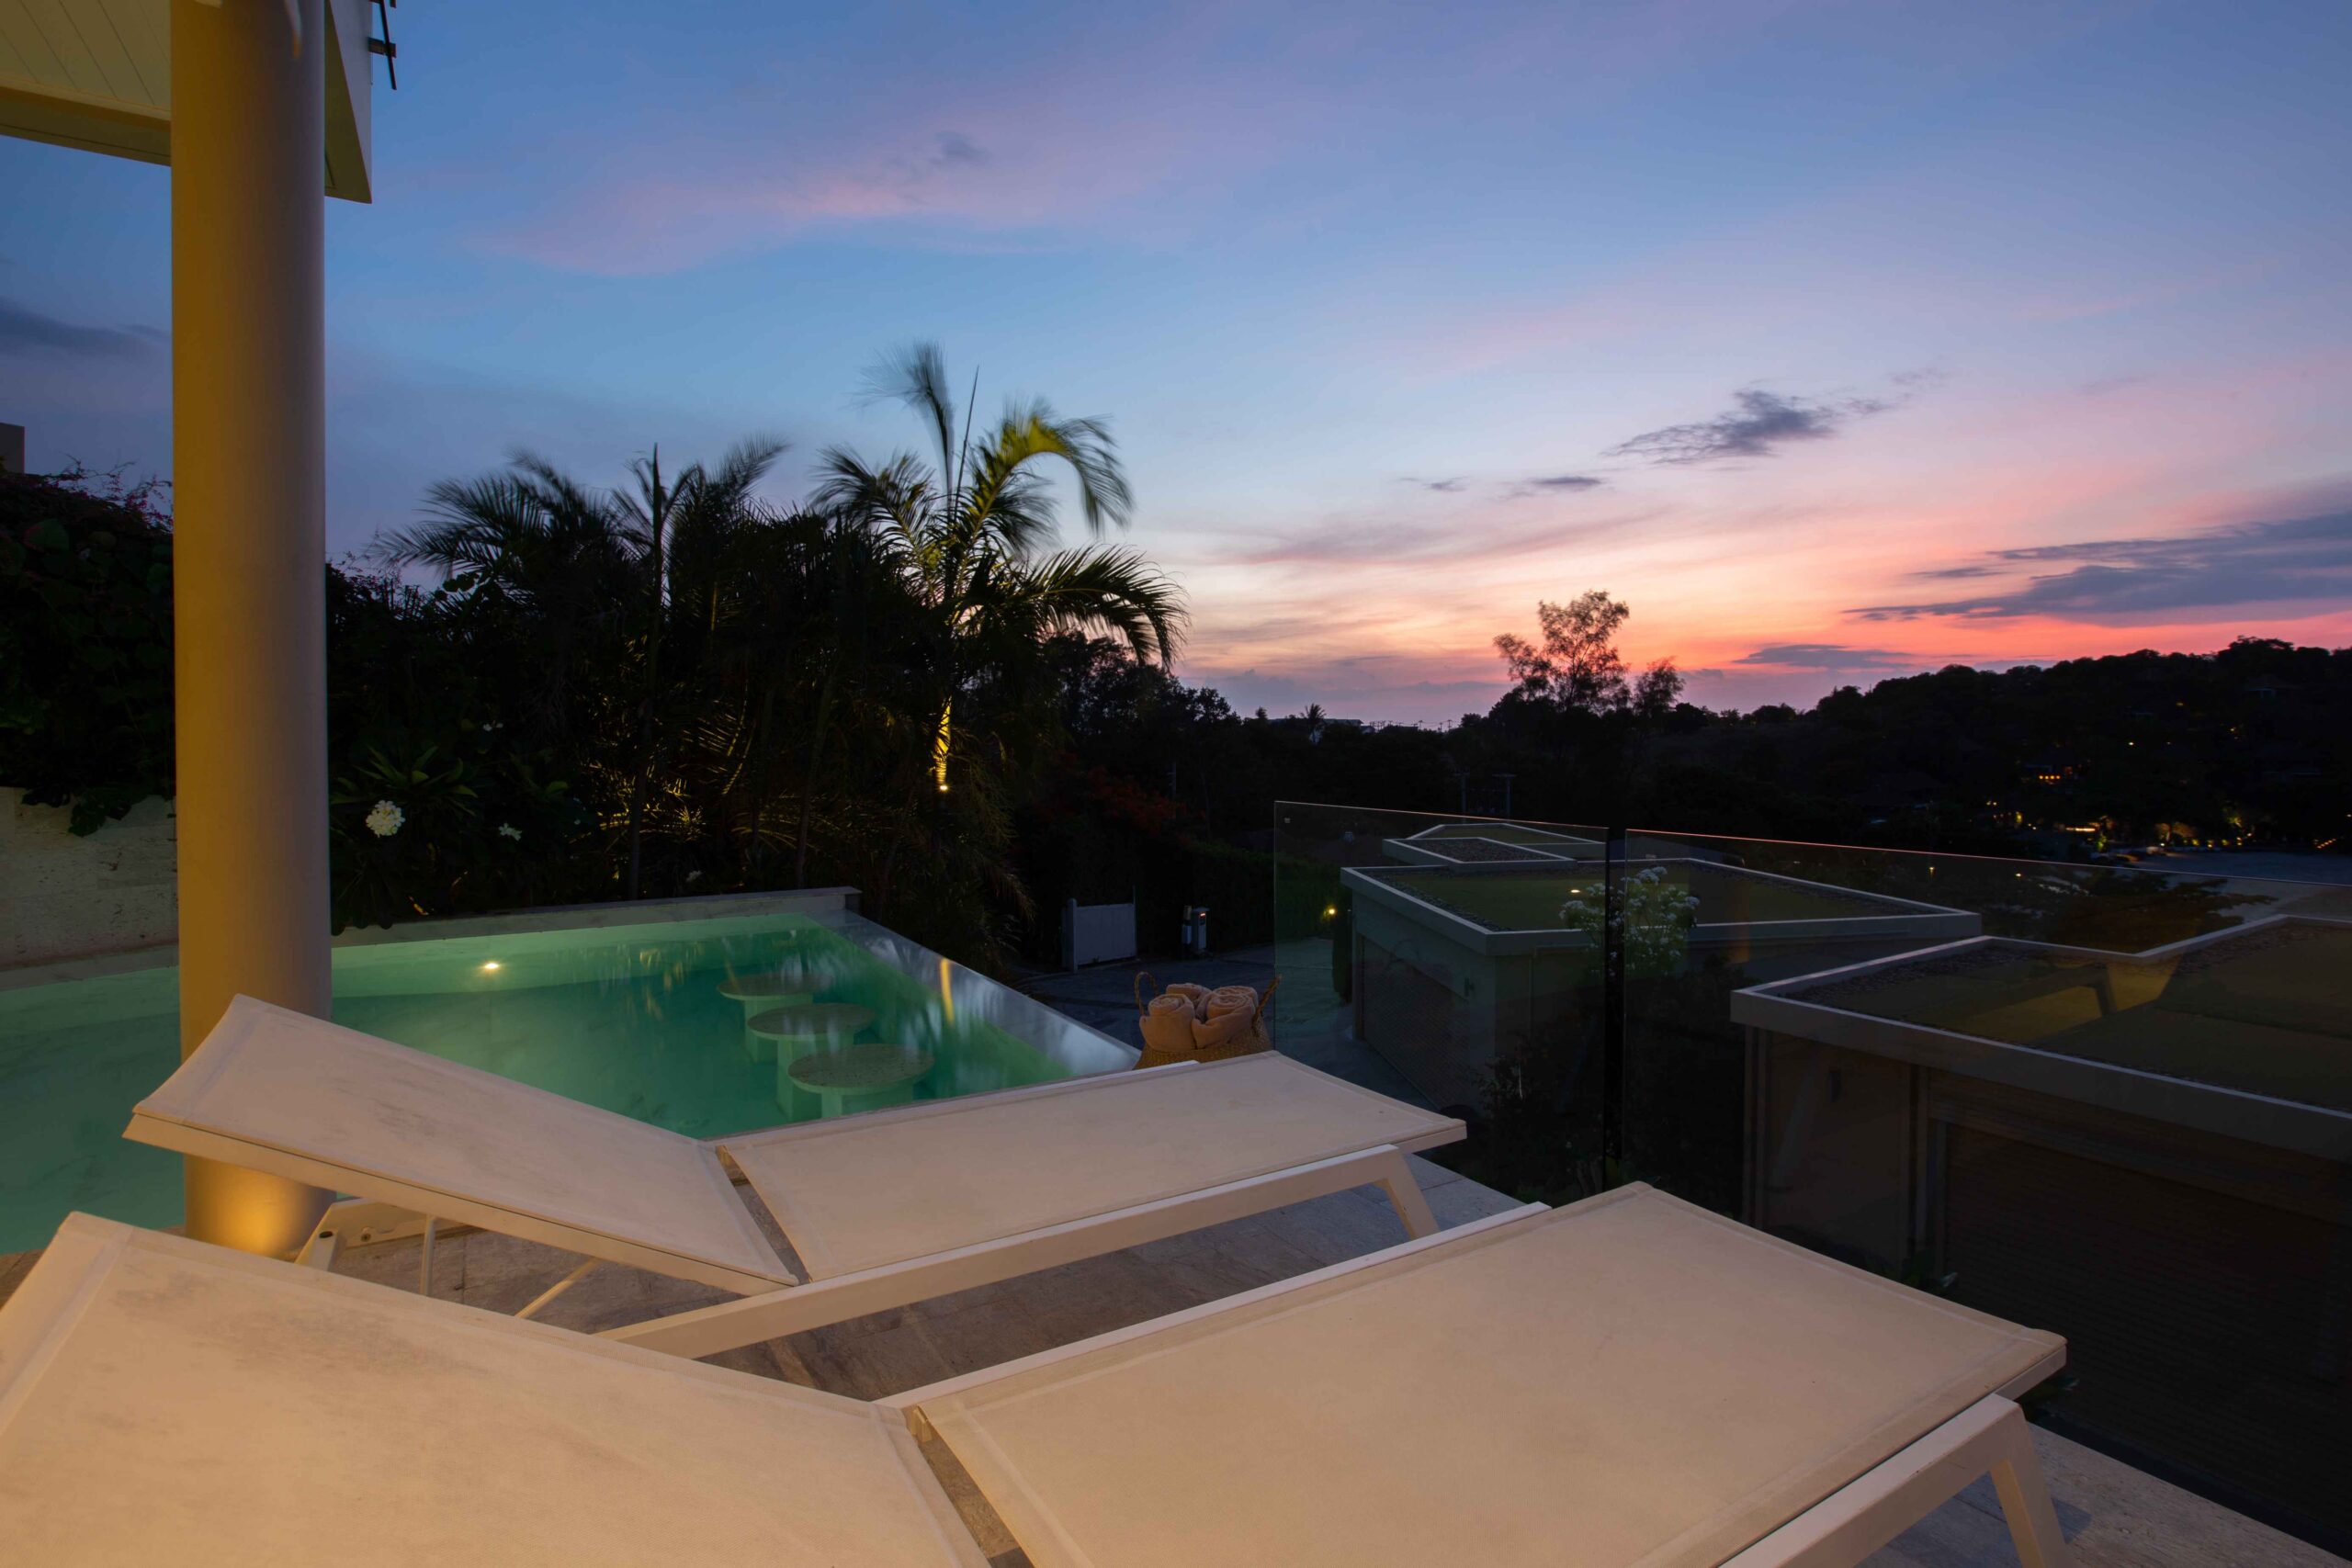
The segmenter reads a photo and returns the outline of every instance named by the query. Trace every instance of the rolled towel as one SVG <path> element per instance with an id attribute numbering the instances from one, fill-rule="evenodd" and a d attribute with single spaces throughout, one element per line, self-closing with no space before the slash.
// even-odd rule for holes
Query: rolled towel
<path id="1" fill-rule="evenodd" d="M 1167 987 L 1165 995 L 1182 998 L 1193 1007 L 1196 1016 L 1200 1014 L 1202 1008 L 1210 993 L 1208 987 L 1192 982 L 1179 982 Z"/>
<path id="2" fill-rule="evenodd" d="M 1255 1021 L 1253 1010 L 1238 1009 L 1193 1022 L 1191 1029 L 1193 1045 L 1198 1050 L 1227 1044 L 1246 1037 L 1252 1032 Z"/>
<path id="3" fill-rule="evenodd" d="M 1244 1010 L 1254 1014 L 1258 1006 L 1258 994 L 1253 987 L 1237 985 L 1219 987 L 1209 993 L 1202 1010 L 1204 1017 L 1214 1019 L 1237 1010 Z"/>
<path id="4" fill-rule="evenodd" d="M 1193 1048 L 1193 1007 L 1190 999 L 1170 994 L 1152 998 L 1138 1023 L 1147 1050 L 1153 1052 L 1184 1054 Z"/>

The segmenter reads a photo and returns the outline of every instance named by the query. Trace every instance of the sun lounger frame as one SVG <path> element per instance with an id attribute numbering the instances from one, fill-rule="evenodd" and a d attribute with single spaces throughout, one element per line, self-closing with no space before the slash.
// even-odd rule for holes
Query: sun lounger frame
<path id="1" fill-rule="evenodd" d="M 1381 1146 L 920 1258 L 761 1293 L 602 1332 L 600 1337 L 695 1358 L 1067 1264 L 1363 1186 L 1381 1186 L 1411 1237 L 1426 1236 L 1437 1231 L 1434 1218 L 1400 1147 Z"/>
<path id="2" fill-rule="evenodd" d="M 1956 1416 L 1728 1561 L 1723 1568 L 1852 1568 L 1980 1477 L 1991 1476 L 2021 1568 L 2064 1568 L 2071 1561 L 2023 1412 L 2010 1398 L 1993 1394 Z"/>

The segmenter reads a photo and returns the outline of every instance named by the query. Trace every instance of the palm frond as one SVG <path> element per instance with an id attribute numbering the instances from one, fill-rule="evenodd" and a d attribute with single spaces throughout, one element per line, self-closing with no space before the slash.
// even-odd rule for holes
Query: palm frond
<path id="1" fill-rule="evenodd" d="M 813 507 L 835 513 L 855 527 L 894 536 L 904 548 L 921 554 L 934 553 L 940 545 L 941 523 L 934 479 L 912 456 L 898 455 L 878 469 L 870 468 L 854 454 L 835 446 L 821 454 L 810 499 Z"/>
<path id="2" fill-rule="evenodd" d="M 1140 660 L 1169 663 L 1181 647 L 1185 607 L 1182 590 L 1138 550 L 1090 547 L 1061 551 L 1037 561 L 1005 568 L 999 587 L 999 603 L 1021 616 L 1033 617 L 1037 632 L 1106 631 L 1124 639 Z"/>
<path id="3" fill-rule="evenodd" d="M 610 495 L 583 486 L 535 454 L 520 447 L 510 454 L 509 468 L 531 491 L 537 503 L 553 518 L 576 520 L 609 519 L 613 506 Z"/>
<path id="4" fill-rule="evenodd" d="M 492 474 L 469 480 L 443 479 L 428 487 L 423 509 L 427 521 L 379 536 L 369 547 L 370 557 L 395 569 L 426 565 L 447 575 L 489 570 L 522 538 L 544 528 L 544 514 L 530 487 L 510 475 Z"/>
<path id="5" fill-rule="evenodd" d="M 941 476 L 952 478 L 956 468 L 956 407 L 942 350 L 936 343 L 914 343 L 887 355 L 866 373 L 868 400 L 897 400 L 911 408 L 929 427 L 937 443 Z"/>
<path id="6" fill-rule="evenodd" d="M 695 502 L 697 506 L 719 509 L 741 509 L 750 504 L 752 491 L 790 446 L 786 441 L 774 436 L 753 436 L 738 442 L 726 452 L 716 468 L 706 472 L 696 489 Z"/>
<path id="7" fill-rule="evenodd" d="M 977 518 L 1003 510 L 1032 531 L 1023 540 L 1006 536 L 1023 553 L 1043 544 L 1034 531 L 1035 519 L 1051 520 L 1050 506 L 1041 487 L 1022 494 L 1025 487 L 1037 485 L 1035 474 L 1024 467 L 1039 458 L 1057 457 L 1067 463 L 1077 479 L 1080 509 L 1090 532 L 1099 536 L 1107 524 L 1125 526 L 1133 513 L 1133 496 L 1105 421 L 1095 418 L 1059 419 L 1047 402 L 1039 400 L 1009 408 L 996 431 L 980 446 L 966 505 Z"/>

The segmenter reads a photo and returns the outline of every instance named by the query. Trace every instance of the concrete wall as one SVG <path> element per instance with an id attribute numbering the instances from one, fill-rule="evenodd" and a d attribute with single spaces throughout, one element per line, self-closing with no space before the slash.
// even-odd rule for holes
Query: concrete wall
<path id="1" fill-rule="evenodd" d="M 175 937 L 175 841 L 171 802 L 152 797 L 85 839 L 69 832 L 66 808 L 26 805 L 18 789 L 0 786 L 0 966 L 54 960 L 170 942 Z"/>

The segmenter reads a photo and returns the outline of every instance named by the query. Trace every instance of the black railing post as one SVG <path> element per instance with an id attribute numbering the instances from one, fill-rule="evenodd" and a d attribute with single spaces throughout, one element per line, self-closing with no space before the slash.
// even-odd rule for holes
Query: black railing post
<path id="1" fill-rule="evenodd" d="M 1623 1124 L 1625 1036 L 1625 913 L 1623 879 L 1626 837 L 1621 825 L 1608 829 L 1604 855 L 1604 915 L 1602 926 L 1602 1003 L 1601 1151 L 1604 1162 L 1603 1182 L 1610 1182 L 1623 1160 Z"/>

